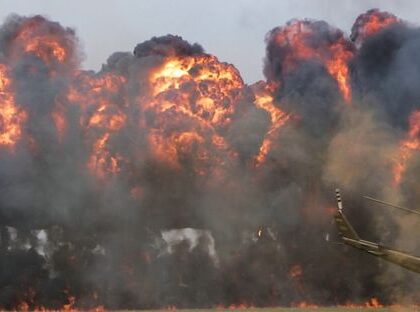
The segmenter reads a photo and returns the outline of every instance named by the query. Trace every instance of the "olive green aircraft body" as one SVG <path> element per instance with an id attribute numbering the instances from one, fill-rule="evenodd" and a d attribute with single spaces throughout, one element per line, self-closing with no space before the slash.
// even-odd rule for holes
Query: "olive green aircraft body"
<path id="1" fill-rule="evenodd" d="M 334 216 L 335 222 L 337 226 L 339 234 L 343 242 L 348 245 L 383 259 L 415 272 L 420 273 L 420 258 L 394 249 L 389 248 L 373 242 L 361 239 L 348 220 L 343 211 L 343 207 L 340 192 L 337 188 L 336 193 L 338 209 Z"/>

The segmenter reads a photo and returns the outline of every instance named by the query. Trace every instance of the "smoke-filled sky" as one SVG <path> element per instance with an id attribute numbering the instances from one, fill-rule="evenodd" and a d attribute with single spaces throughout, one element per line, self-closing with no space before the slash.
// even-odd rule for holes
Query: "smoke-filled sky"
<path id="1" fill-rule="evenodd" d="M 42 14 L 65 25 L 76 29 L 85 51 L 84 68 L 98 70 L 100 66 L 116 48 L 122 51 L 132 51 L 133 46 L 153 36 L 160 36 L 170 33 L 179 35 L 191 42 L 198 42 L 210 53 L 218 56 L 220 60 L 232 63 L 239 69 L 245 81 L 251 83 L 263 78 L 262 70 L 265 51 L 264 37 L 269 30 L 278 25 L 282 25 L 292 18 L 307 18 L 323 20 L 341 29 L 348 34 L 355 19 L 361 13 L 373 7 L 392 12 L 404 20 L 417 24 L 419 19 L 418 14 L 419 2 L 415 0 L 344 0 L 340 1 L 318 0 L 302 0 L 298 1 L 284 0 L 261 0 L 257 1 L 247 0 L 228 1 L 222 0 L 205 1 L 187 0 L 182 1 L 168 0 L 143 0 L 139 1 L 129 0 L 75 0 L 71 1 L 59 0 L 0 0 L 0 20 L 4 21 L 5 17 L 12 13 L 23 15 Z"/>

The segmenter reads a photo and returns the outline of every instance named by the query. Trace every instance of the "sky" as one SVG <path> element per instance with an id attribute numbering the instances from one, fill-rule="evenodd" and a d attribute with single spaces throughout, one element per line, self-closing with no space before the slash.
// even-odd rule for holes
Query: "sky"
<path id="1" fill-rule="evenodd" d="M 292 18 L 305 18 L 324 20 L 348 34 L 356 17 L 370 8 L 377 8 L 388 11 L 415 25 L 420 25 L 419 0 L 272 0 L 214 0 L 210 1 L 190 0 L 29 0 L 0 0 L 0 24 L 10 14 L 28 15 L 41 14 L 68 27 L 74 28 L 80 40 L 85 55 L 83 66 L 86 69 L 98 70 L 112 53 L 118 51 L 133 51 L 136 44 L 157 36 L 165 35 L 169 33 L 179 35 L 188 41 L 200 43 L 207 52 L 217 56 L 222 61 L 234 64 L 239 70 L 246 83 L 251 83 L 264 78 L 262 72 L 265 49 L 264 40 L 266 33 L 274 27 L 283 25 Z"/>

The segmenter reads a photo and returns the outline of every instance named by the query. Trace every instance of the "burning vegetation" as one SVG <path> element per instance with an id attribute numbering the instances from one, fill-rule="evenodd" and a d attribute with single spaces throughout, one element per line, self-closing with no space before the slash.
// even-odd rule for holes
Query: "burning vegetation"
<path id="1" fill-rule="evenodd" d="M 323 21 L 293 20 L 268 32 L 264 71 L 267 80 L 247 86 L 236 68 L 205 52 L 201 46 L 172 35 L 156 37 L 137 45 L 133 52 L 117 52 L 110 56 L 99 72 L 81 70 L 78 40 L 73 30 L 40 16 L 24 17 L 11 15 L 0 28 L 0 308 L 21 310 L 68 309 L 104 309 L 287 306 L 303 307 L 325 305 L 374 306 L 404 302 L 418 303 L 418 278 L 406 272 L 396 272 L 370 258 L 325 242 L 324 236 L 331 228 L 331 210 L 334 186 L 339 185 L 344 189 L 356 226 L 375 239 L 379 236 L 390 244 L 414 240 L 417 224 L 384 212 L 374 214 L 358 197 L 365 193 L 413 207 L 418 203 L 420 96 L 420 30 L 385 12 L 371 10 L 357 17 L 350 37 Z"/>

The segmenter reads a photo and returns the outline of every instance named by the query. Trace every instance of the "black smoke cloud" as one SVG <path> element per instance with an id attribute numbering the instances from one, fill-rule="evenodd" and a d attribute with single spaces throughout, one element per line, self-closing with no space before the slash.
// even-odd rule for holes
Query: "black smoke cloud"
<path id="1" fill-rule="evenodd" d="M 76 307 L 86 308 L 102 305 L 110 309 L 179 307 L 186 308 L 225 306 L 239 304 L 261 306 L 292 305 L 303 301 L 324 305 L 364 302 L 375 296 L 385 303 L 416 301 L 417 277 L 405 271 L 399 271 L 366 255 L 325 242 L 325 234 L 335 230 L 330 220 L 334 186 L 342 186 L 349 217 L 363 237 L 411 246 L 415 225 L 386 211 L 372 210 L 359 197 L 366 193 L 415 207 L 416 182 L 414 177 L 418 167 L 418 154 L 414 156 L 399 188 L 392 188 L 392 155 L 397 154 L 399 141 L 404 138 L 409 114 L 418 107 L 418 29 L 402 24 L 392 25 L 363 41 L 358 49 L 338 30 L 323 22 L 305 21 L 313 33 L 309 40 L 312 47 L 323 51 L 339 37 L 355 55 L 350 64 L 353 99 L 351 107 L 344 103 L 336 82 L 322 63 L 315 59 L 299 60 L 293 70 L 284 71 L 284 59 L 290 47 L 279 46 L 267 36 L 267 52 L 264 70 L 268 82 L 278 86 L 273 93 L 276 106 L 293 116 L 278 132 L 264 165 L 253 167 L 253 160 L 270 126 L 268 113 L 254 105 L 254 96 L 249 85 L 236 90 L 238 101 L 225 105 L 236 105 L 229 125 L 221 127 L 205 127 L 190 116 L 171 110 L 160 116 L 142 107 L 142 98 L 149 93 L 149 75 L 169 57 L 206 56 L 202 47 L 172 35 L 155 37 L 136 46 L 133 52 L 114 52 L 98 73 L 79 70 L 80 53 L 74 31 L 39 16 L 25 17 L 11 16 L 2 26 L 0 32 L 0 60 L 11 72 L 16 103 L 28 112 L 24 135 L 13 152 L 2 150 L 0 156 L 0 217 L 1 223 L 0 268 L 0 307 L 6 309 L 18 308 L 24 301 L 31 308 L 38 306 L 58 308 L 75 298 Z M 122 128 L 110 134 L 107 144 L 108 152 L 120 161 L 120 171 L 107 180 L 98 180 L 86 168 L 92 146 L 107 130 L 101 125 L 88 132 L 81 125 L 99 109 L 102 100 L 108 100 L 111 113 L 123 112 L 127 119 Z M 47 62 L 33 52 L 23 52 L 16 40 L 17 32 L 26 23 L 34 23 L 39 34 L 58 34 L 69 52 L 66 62 Z M 157 131 L 169 135 L 196 130 L 204 139 L 179 153 L 181 167 L 175 169 L 163 163 L 152 154 L 148 136 Z M 161 256 L 157 247 L 161 230 L 186 227 L 208 229 L 214 237 L 220 264 L 216 265 L 207 252 L 205 236 L 192 251 L 186 242 L 178 244 L 172 254 Z M 116 88 L 91 92 L 85 80 L 114 79 L 117 74 Z M 224 137 L 238 156 L 232 160 L 228 151 L 214 148 L 210 140 L 215 134 Z M 64 114 L 67 124 L 65 134 L 60 138 L 51 114 L 57 111 Z M 76 91 L 86 95 L 82 103 L 73 103 L 66 94 Z M 193 170 L 198 165 L 212 173 L 202 175 Z M 209 158 L 198 160 L 203 148 L 210 151 Z M 181 89 L 193 99 L 191 86 L 185 85 Z M 211 82 L 199 85 L 204 90 L 212 90 Z M 164 98 L 169 101 L 178 95 L 170 91 Z M 133 196 L 133 190 L 141 190 L 141 197 Z M 220 171 L 210 170 L 222 163 Z"/>
<path id="2" fill-rule="evenodd" d="M 385 114 L 385 116 L 393 126 L 400 127 L 407 130 L 408 124 L 408 117 L 412 111 L 418 109 L 419 90 L 415 87 L 419 72 L 419 62 L 416 52 L 418 48 L 420 34 L 418 29 L 409 27 L 403 24 L 395 24 L 385 29 L 375 36 L 367 39 L 361 47 L 358 55 L 355 59 L 353 65 L 355 85 L 357 91 L 364 97 L 372 96 L 378 107 L 377 109 Z"/>
<path id="3" fill-rule="evenodd" d="M 192 44 L 184 40 L 180 36 L 168 35 L 163 37 L 155 37 L 142 43 L 137 45 L 134 50 L 134 55 L 139 58 L 150 56 L 161 56 L 165 57 L 172 56 L 188 56 L 205 53 L 203 49 L 200 45 L 196 43 Z"/>

